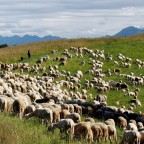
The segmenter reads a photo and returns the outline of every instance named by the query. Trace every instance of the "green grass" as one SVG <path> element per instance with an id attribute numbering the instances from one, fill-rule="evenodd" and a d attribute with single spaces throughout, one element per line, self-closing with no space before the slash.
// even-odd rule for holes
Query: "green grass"
<path id="1" fill-rule="evenodd" d="M 11 47 L 0 49 L 0 62 L 7 63 L 15 63 L 19 62 L 20 57 L 23 56 L 24 58 L 24 62 L 29 62 L 32 67 L 39 58 L 46 55 L 50 55 L 50 60 L 46 62 L 42 63 L 42 67 L 47 67 L 46 72 L 49 73 L 48 66 L 51 65 L 51 66 L 58 65 L 59 67 L 59 71 L 65 70 L 66 72 L 70 71 L 73 76 L 77 70 L 83 70 L 84 76 L 81 80 L 81 88 L 79 88 L 79 92 L 84 87 L 85 79 L 89 80 L 93 80 L 93 75 L 86 73 L 85 72 L 92 68 L 92 65 L 89 64 L 90 60 L 90 55 L 86 54 L 83 58 L 76 57 L 74 51 L 68 51 L 72 54 L 72 58 L 68 60 L 67 64 L 64 66 L 60 66 L 60 61 L 53 61 L 57 57 L 63 57 L 62 53 L 64 49 L 68 49 L 72 46 L 77 47 L 86 47 L 94 51 L 99 50 L 103 50 L 107 53 L 113 56 L 113 60 L 112 62 L 108 62 L 107 60 L 101 60 L 104 64 L 102 71 L 104 72 L 108 69 L 112 71 L 116 68 L 121 68 L 121 73 L 125 74 L 129 74 L 132 72 L 137 76 L 144 75 L 144 68 L 140 69 L 136 66 L 135 61 L 137 58 L 144 61 L 144 35 L 138 35 L 138 36 L 122 38 L 101 38 L 93 39 L 95 38 L 69 39 L 43 42 L 24 45 L 13 46 Z M 1 113 L 0 116 L 0 143 L 5 144 L 11 143 L 12 144 L 22 144 L 20 143 L 28 144 L 32 143 L 36 144 L 59 143 L 69 143 L 64 139 L 60 139 L 58 131 L 54 135 L 50 133 L 47 135 L 47 128 L 41 125 L 35 120 L 20 120 L 11 116 Z M 115 102 L 119 100 L 120 105 L 119 103 L 118 107 L 124 105 L 128 108 L 131 105 L 127 102 L 132 98 L 124 96 L 123 91 L 119 90 L 120 91 L 111 90 L 103 94 L 106 94 L 108 98 L 108 105 L 115 105 L 117 106 Z M 120 66 L 116 66 L 113 62 L 116 59 L 120 64 L 120 60 L 117 59 L 117 55 L 120 53 L 124 55 L 124 56 L 132 58 L 132 64 L 131 68 L 123 68 Z M 144 91 L 144 86 L 129 86 L 129 88 L 132 92 L 135 88 L 140 88 L 140 91 L 138 95 L 138 99 L 142 102 L 142 106 L 136 107 L 134 109 L 135 112 L 143 111 L 144 101 L 143 97 Z M 112 73 L 112 76 L 108 76 L 103 79 L 106 81 L 113 80 L 118 82 L 120 79 L 124 82 L 129 83 L 130 81 L 121 76 L 115 75 L 117 74 Z M 93 88 L 89 88 L 87 91 L 95 97 L 99 93 Z M 27 57 L 27 52 L 29 48 L 32 55 L 30 61 Z M 122 131 L 117 128 L 118 132 L 119 142 L 122 135 Z M 65 77 L 55 78 L 55 81 L 59 81 L 63 79 L 65 80 Z M 52 50 L 58 50 L 58 53 L 54 54 L 51 53 Z M 85 61 L 85 65 L 79 64 L 83 61 Z M 38 75 L 42 76 L 42 72 L 39 72 Z M 16 70 L 14 72 L 18 72 L 21 70 Z M 34 74 L 29 74 L 30 76 L 34 76 Z M 87 99 L 88 101 L 92 101 L 92 99 Z M 71 144 L 76 142 L 71 141 Z M 79 144 L 82 142 L 78 142 Z"/>

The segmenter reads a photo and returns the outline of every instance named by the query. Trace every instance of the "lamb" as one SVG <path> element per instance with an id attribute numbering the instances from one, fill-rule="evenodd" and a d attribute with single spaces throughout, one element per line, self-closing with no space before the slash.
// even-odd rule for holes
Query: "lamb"
<path id="1" fill-rule="evenodd" d="M 56 123 L 52 123 L 48 128 L 48 132 L 49 131 L 55 132 L 54 131 L 57 127 L 59 129 L 62 134 L 62 132 L 66 132 L 67 135 L 68 133 L 69 138 L 71 138 L 72 140 L 74 133 L 74 123 L 72 119 L 61 119 L 60 121 Z"/>
<path id="2" fill-rule="evenodd" d="M 34 111 L 30 113 L 25 115 L 25 119 L 26 117 L 27 119 L 31 117 L 37 117 L 41 119 L 42 119 L 42 124 L 47 124 L 49 120 L 51 124 L 53 121 L 53 113 L 51 109 L 49 108 L 39 108 Z"/>

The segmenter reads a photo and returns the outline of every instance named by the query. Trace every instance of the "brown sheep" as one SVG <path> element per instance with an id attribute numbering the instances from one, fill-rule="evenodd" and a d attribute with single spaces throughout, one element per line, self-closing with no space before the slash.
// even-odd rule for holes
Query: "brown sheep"
<path id="1" fill-rule="evenodd" d="M 18 99 L 14 101 L 13 104 L 13 111 L 15 115 L 16 116 L 20 117 L 21 119 L 24 113 L 24 111 L 27 105 L 26 104 L 22 99 Z"/>
<path id="2" fill-rule="evenodd" d="M 100 126 L 93 123 L 92 125 L 91 123 L 91 127 L 93 134 L 93 138 L 95 142 L 96 140 L 99 144 L 101 137 L 102 139 L 102 134 L 103 134 L 102 130 Z"/>
<path id="3" fill-rule="evenodd" d="M 81 116 L 82 112 L 82 107 L 77 104 L 73 104 L 74 108 L 74 112 L 76 112 L 80 114 Z"/>
<path id="4" fill-rule="evenodd" d="M 59 122 L 60 120 L 60 112 L 56 110 L 54 110 L 53 113 L 53 123 Z"/>
<path id="5" fill-rule="evenodd" d="M 79 113 L 70 113 L 66 115 L 66 120 L 68 118 L 72 119 L 75 123 L 77 123 L 81 122 L 81 117 Z"/>
<path id="6" fill-rule="evenodd" d="M 134 123 L 136 126 L 137 124 L 136 120 L 132 119 L 128 121 L 130 122 L 128 123 Z"/>
<path id="7" fill-rule="evenodd" d="M 112 119 L 106 119 L 108 120 L 104 121 L 105 124 L 110 125 L 116 126 L 115 125 L 115 121 Z"/>
<path id="8" fill-rule="evenodd" d="M 73 104 L 69 104 L 69 109 L 70 113 L 74 113 L 74 108 Z"/>
<path id="9" fill-rule="evenodd" d="M 63 109 L 60 114 L 60 118 L 63 119 L 65 119 L 68 114 L 70 114 L 70 113 L 67 109 Z"/>
<path id="10" fill-rule="evenodd" d="M 117 134 L 116 127 L 112 125 L 107 125 L 108 127 L 108 133 L 109 137 L 108 135 L 110 143 L 112 143 L 112 136 L 113 138 L 115 141 L 116 144 L 117 142 Z"/>
<path id="11" fill-rule="evenodd" d="M 62 110 L 65 109 L 69 110 L 69 104 L 61 104 L 61 108 Z"/>
<path id="12" fill-rule="evenodd" d="M 85 119 L 85 122 L 88 122 L 95 123 L 95 122 L 94 118 L 88 117 Z"/>
<path id="13" fill-rule="evenodd" d="M 143 144 L 144 142 L 144 131 L 140 131 L 141 138 L 140 139 L 140 144 Z"/>
<path id="14" fill-rule="evenodd" d="M 127 121 L 124 117 L 120 116 L 119 115 L 117 122 L 120 128 L 125 129 L 126 129 L 127 125 Z"/>
<path id="15" fill-rule="evenodd" d="M 94 123 L 97 125 L 101 127 L 102 131 L 102 136 L 104 139 L 105 141 L 105 143 L 108 138 L 108 127 L 105 123 L 101 122 L 97 122 L 99 123 Z"/>
<path id="16" fill-rule="evenodd" d="M 91 126 L 89 122 L 81 122 L 77 124 L 74 126 L 74 137 L 76 138 L 88 140 L 89 142 L 93 142 L 93 133 L 91 129 Z"/>

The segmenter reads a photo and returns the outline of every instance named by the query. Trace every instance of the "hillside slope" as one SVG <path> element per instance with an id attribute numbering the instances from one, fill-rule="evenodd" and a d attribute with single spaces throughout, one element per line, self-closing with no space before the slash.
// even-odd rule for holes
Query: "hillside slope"
<path id="1" fill-rule="evenodd" d="M 64 103 L 72 99 L 82 98 L 88 102 L 83 104 L 94 104 L 94 99 L 99 94 L 107 96 L 107 106 L 114 106 L 118 108 L 122 106 L 126 108 L 126 110 L 133 110 L 133 112 L 138 113 L 143 112 L 144 101 L 143 97 L 144 89 L 143 73 L 144 69 L 144 59 L 143 55 L 144 51 L 144 35 L 138 35 L 133 37 L 111 38 L 85 39 L 74 39 L 51 41 L 16 46 L 0 49 L 1 72 L 0 75 L 4 82 L 9 83 L 13 77 L 16 77 L 16 83 L 21 79 L 23 79 L 23 83 L 19 83 L 12 92 L 19 91 L 23 92 L 22 86 L 25 85 L 27 86 L 26 91 L 31 89 L 31 87 L 25 83 L 36 85 L 40 87 L 38 88 L 32 89 L 43 98 L 50 95 L 50 90 L 54 89 L 58 92 L 59 99 L 62 93 L 65 97 Z M 140 103 L 133 103 L 134 96 L 128 96 L 128 92 L 133 92 L 136 90 L 138 92 L 136 96 Z M 117 127 L 118 135 L 118 142 L 120 142 L 122 135 L 122 130 Z M 93 111 L 86 116 L 90 116 L 94 117 L 96 121 L 98 121 L 97 116 Z M 128 87 L 128 89 L 121 89 L 118 84 L 126 84 Z M 52 82 L 48 83 L 42 81 L 53 76 Z M 28 60 L 27 51 L 30 48 L 32 55 Z M 62 143 L 67 143 L 67 141 L 63 139 L 62 140 L 58 139 Z M 82 71 L 82 75 L 79 78 L 78 71 Z M 39 88 L 43 89 L 48 91 L 43 93 Z M 110 82 L 113 82 L 114 86 L 109 86 Z M 98 120 L 102 122 L 104 118 L 102 117 Z M 55 134 L 50 138 L 55 140 Z M 119 72 L 114 72 L 115 68 L 119 70 Z M 85 116 L 82 116 L 82 120 L 85 121 Z M 20 60 L 21 55 L 25 59 Z M 8 74 L 11 74 L 11 78 L 8 78 Z M 26 63 L 29 68 L 24 67 Z M 62 63 L 64 59 L 65 63 Z M 33 81 L 33 78 L 37 80 Z M 4 76 L 5 72 L 7 75 Z M 26 122 L 27 120 L 23 121 Z M 45 135 L 45 129 L 44 132 Z"/>

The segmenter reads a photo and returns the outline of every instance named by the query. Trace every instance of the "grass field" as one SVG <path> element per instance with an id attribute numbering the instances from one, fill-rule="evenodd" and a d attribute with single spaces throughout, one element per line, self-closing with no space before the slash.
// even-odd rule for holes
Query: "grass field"
<path id="1" fill-rule="evenodd" d="M 85 72 L 91 68 L 91 65 L 89 65 L 90 59 L 90 55 L 85 55 L 81 58 L 75 56 L 75 52 L 71 52 L 73 57 L 69 60 L 65 66 L 60 66 L 59 65 L 59 62 L 53 61 L 56 57 L 62 56 L 63 49 L 68 49 L 73 46 L 74 47 L 86 47 L 94 51 L 99 50 L 104 50 L 105 54 L 109 54 L 113 56 L 113 61 L 104 60 L 101 61 L 104 63 L 103 69 L 102 69 L 104 73 L 108 69 L 112 70 L 116 68 L 121 69 L 121 73 L 128 74 L 132 72 L 137 76 L 144 75 L 144 67 L 139 70 L 135 63 L 136 59 L 141 59 L 139 60 L 144 61 L 144 35 L 139 35 L 137 36 L 122 38 L 98 38 L 96 39 L 92 38 L 70 39 L 43 42 L 24 45 L 12 46 L 13 47 L 4 48 L 0 49 L 0 62 L 11 64 L 9 63 L 15 63 L 19 62 L 21 56 L 25 57 L 23 62 L 30 63 L 30 67 L 34 65 L 37 59 L 43 56 L 48 55 L 50 56 L 50 60 L 48 62 L 42 63 L 42 66 L 48 68 L 49 65 L 57 65 L 59 66 L 59 71 L 70 71 L 73 76 L 78 69 L 84 72 L 84 76 L 81 81 L 82 88 L 79 88 L 79 92 L 84 86 L 85 79 L 92 80 L 93 76 Z M 34 119 L 26 120 L 21 120 L 5 113 L 0 113 L 0 143 L 5 144 L 22 144 L 20 143 L 27 144 L 46 144 L 53 143 L 51 144 L 64 143 L 77 143 L 81 144 L 87 142 L 78 142 L 72 141 L 70 142 L 65 139 L 60 139 L 59 132 L 54 133 L 56 134 L 47 133 L 47 127 L 40 125 L 38 121 Z M 108 98 L 108 105 L 114 105 L 119 107 L 125 105 L 127 109 L 130 105 L 128 102 L 131 98 L 124 96 L 123 91 L 109 90 L 106 94 Z M 119 66 L 114 65 L 114 60 L 117 60 L 120 64 L 120 61 L 116 58 L 119 53 L 123 54 L 123 55 L 132 59 L 132 66 L 129 68 L 122 68 L 119 64 Z M 137 98 L 141 101 L 142 105 L 134 108 L 135 113 L 140 111 L 143 112 L 144 100 L 143 96 L 144 92 L 144 85 L 139 85 L 135 86 L 130 86 L 129 88 L 131 92 L 136 88 L 141 88 Z M 113 80 L 117 81 L 121 80 L 129 84 L 129 81 L 123 77 L 112 73 L 112 76 L 107 76 L 103 79 L 106 81 Z M 89 87 L 88 92 L 94 97 L 99 93 L 94 89 Z M 27 52 L 29 48 L 32 54 L 31 59 L 27 59 Z M 122 131 L 118 128 L 117 128 L 119 140 L 120 141 L 122 135 Z M 58 53 L 54 54 L 51 53 L 52 50 L 58 50 Z M 55 81 L 59 81 L 64 78 L 55 78 Z M 81 61 L 85 61 L 85 65 L 81 65 Z M 41 71 L 36 75 L 42 76 Z M 120 105 L 116 105 L 116 101 L 119 101 Z M 34 74 L 29 74 L 30 76 L 34 76 Z M 18 70 L 12 72 L 20 72 Z M 88 99 L 88 101 L 92 101 L 92 99 Z"/>

